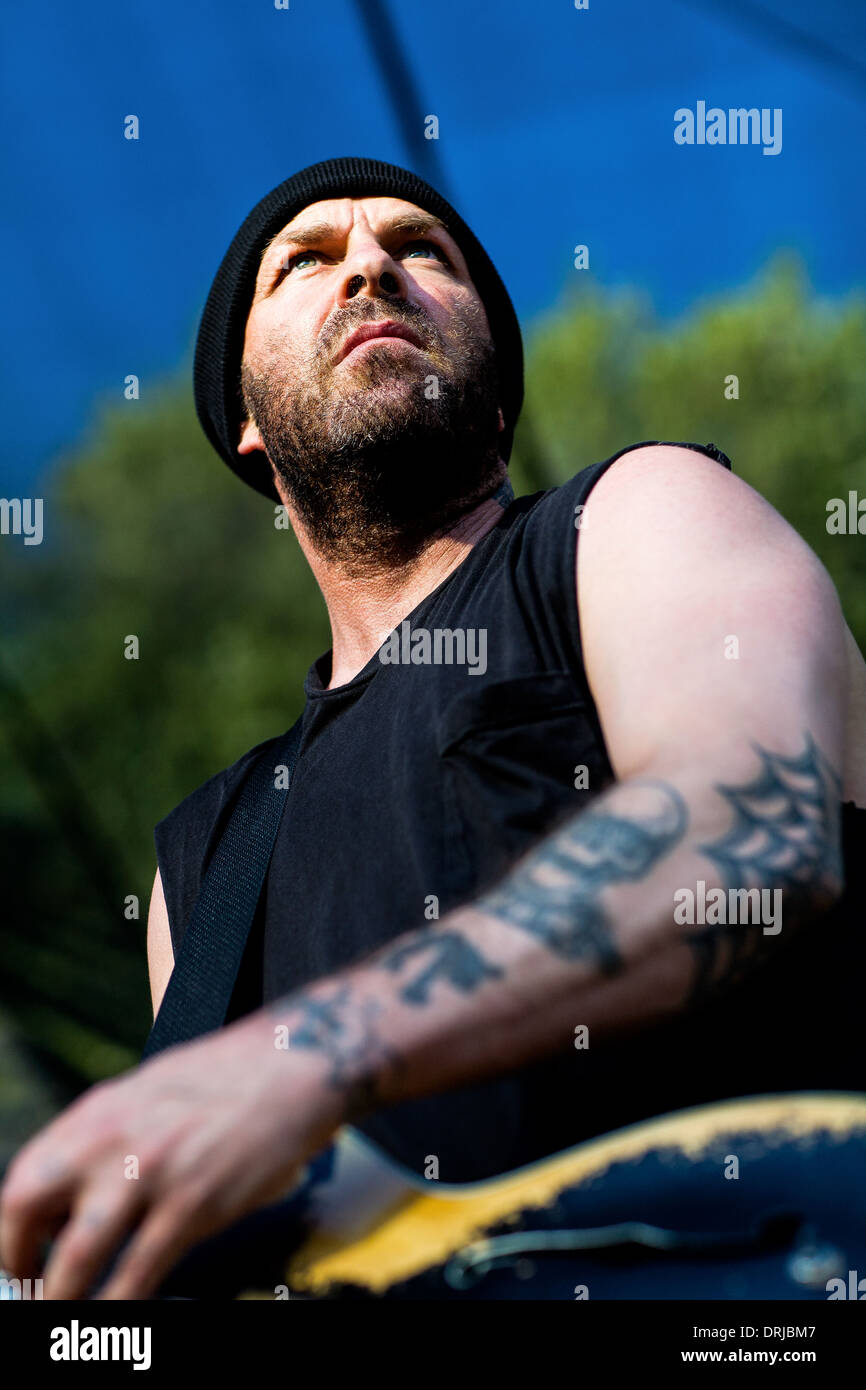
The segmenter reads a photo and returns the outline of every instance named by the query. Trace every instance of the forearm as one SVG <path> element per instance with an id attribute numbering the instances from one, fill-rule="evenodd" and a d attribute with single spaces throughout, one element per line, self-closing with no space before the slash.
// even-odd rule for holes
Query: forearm
<path id="1" fill-rule="evenodd" d="M 690 1006 L 707 991 L 721 989 L 766 956 L 783 948 L 791 934 L 827 909 L 841 892 L 837 783 L 831 770 L 809 742 L 792 776 L 799 795 L 787 798 L 788 770 L 775 764 L 775 786 L 765 757 L 759 774 L 733 787 L 712 782 L 695 765 L 620 782 L 535 847 L 493 890 L 436 923 L 406 934 L 363 962 L 274 1004 L 253 1025 L 273 1034 L 276 1045 L 319 1054 L 329 1083 L 345 1092 L 348 1115 L 480 1079 L 573 1044 L 578 1030 L 582 1041 L 636 1028 Z M 730 890 L 763 890 L 762 901 L 739 902 Z"/>

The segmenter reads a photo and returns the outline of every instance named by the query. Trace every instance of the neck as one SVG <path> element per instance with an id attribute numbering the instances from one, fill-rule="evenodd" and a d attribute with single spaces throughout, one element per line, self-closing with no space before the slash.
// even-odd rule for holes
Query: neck
<path id="1" fill-rule="evenodd" d="M 391 631 L 464 560 L 474 546 L 500 521 L 512 494 L 508 485 L 458 519 L 448 531 L 434 539 L 411 564 L 398 568 L 364 573 L 348 572 L 346 565 L 327 560 L 314 547 L 290 500 L 284 497 L 289 519 L 326 602 L 332 634 L 332 662 L 329 690 L 345 684 L 362 670 Z"/>

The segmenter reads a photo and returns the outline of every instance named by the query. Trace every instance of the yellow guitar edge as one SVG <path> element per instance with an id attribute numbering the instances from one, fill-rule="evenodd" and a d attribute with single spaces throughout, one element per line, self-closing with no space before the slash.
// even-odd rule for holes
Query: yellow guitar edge
<path id="1" fill-rule="evenodd" d="M 419 1192 L 374 1229 L 350 1244 L 314 1235 L 289 1259 L 286 1283 L 300 1292 L 323 1294 L 334 1284 L 350 1283 L 378 1293 L 448 1259 L 460 1248 L 483 1235 L 485 1230 L 527 1208 L 548 1206 L 563 1189 L 601 1174 L 614 1163 L 626 1161 L 653 1150 L 667 1149 L 695 1159 L 727 1132 L 759 1132 L 782 1139 L 806 1138 L 821 1129 L 841 1138 L 866 1127 L 866 1095 L 841 1093 L 799 1093 L 720 1102 L 646 1121 L 595 1139 L 510 1174 L 456 1190 Z M 273 1298 L 273 1294 L 249 1290 L 241 1298 Z"/>

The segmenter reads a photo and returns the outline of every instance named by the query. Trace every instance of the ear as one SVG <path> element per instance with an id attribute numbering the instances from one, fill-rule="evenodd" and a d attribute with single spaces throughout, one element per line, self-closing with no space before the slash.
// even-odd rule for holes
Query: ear
<path id="1" fill-rule="evenodd" d="M 252 453 L 258 450 L 265 452 L 265 447 L 257 426 L 253 420 L 245 419 L 242 423 L 239 442 L 237 446 L 237 452 L 243 455 Z"/>
<path id="2" fill-rule="evenodd" d="M 500 406 L 498 409 L 499 425 L 499 431 L 501 432 L 505 430 L 505 424 L 503 412 Z"/>

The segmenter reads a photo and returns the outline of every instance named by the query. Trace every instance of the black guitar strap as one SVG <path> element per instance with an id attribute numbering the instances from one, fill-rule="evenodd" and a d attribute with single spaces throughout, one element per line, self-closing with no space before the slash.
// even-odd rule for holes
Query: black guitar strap
<path id="1" fill-rule="evenodd" d="M 288 794 L 300 742 L 301 724 L 300 717 L 276 750 L 265 751 L 253 765 L 212 858 L 194 906 L 161 1005 L 142 1054 L 142 1062 L 168 1047 L 216 1030 L 225 1022 L 231 997 L 268 868 Z"/>

